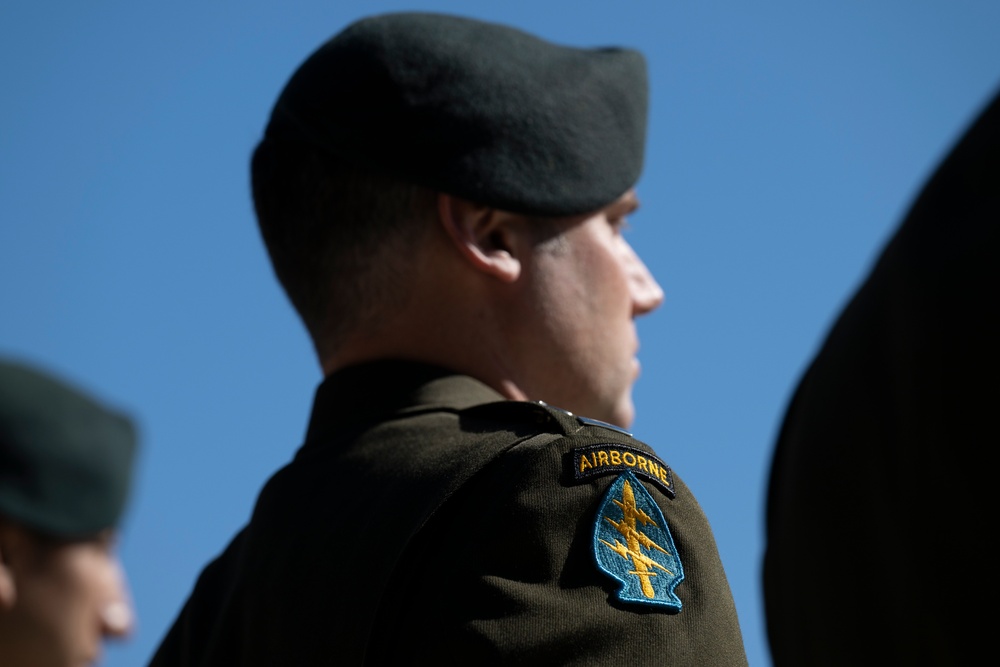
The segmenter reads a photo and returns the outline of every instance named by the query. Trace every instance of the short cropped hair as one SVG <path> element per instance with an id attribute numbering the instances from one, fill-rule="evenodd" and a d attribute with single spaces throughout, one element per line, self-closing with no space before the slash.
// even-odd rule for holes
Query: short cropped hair
<path id="1" fill-rule="evenodd" d="M 398 308 L 407 297 L 405 276 L 437 204 L 434 192 L 345 158 L 340 158 L 306 143 L 265 137 L 255 150 L 251 165 L 252 189 L 258 225 L 275 272 L 286 293 L 304 323 L 321 355 L 341 342 L 349 333 L 378 320 L 389 309 Z"/>

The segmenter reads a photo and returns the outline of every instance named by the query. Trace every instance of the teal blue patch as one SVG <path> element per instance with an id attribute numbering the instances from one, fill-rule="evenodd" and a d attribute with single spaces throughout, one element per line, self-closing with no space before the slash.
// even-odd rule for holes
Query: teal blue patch
<path id="1" fill-rule="evenodd" d="M 617 594 L 618 599 L 624 602 L 656 606 L 679 612 L 683 603 L 673 591 L 684 578 L 683 569 L 663 513 L 651 495 L 631 472 L 626 472 L 617 478 L 608 491 L 597 513 L 594 535 L 594 551 L 597 563 L 601 570 L 622 584 Z"/>

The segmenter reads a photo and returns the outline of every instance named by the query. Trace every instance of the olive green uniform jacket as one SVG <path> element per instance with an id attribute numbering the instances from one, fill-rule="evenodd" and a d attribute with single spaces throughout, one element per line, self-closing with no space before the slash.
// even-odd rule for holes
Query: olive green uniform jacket
<path id="1" fill-rule="evenodd" d="M 650 467 L 670 483 L 673 499 L 658 484 L 642 483 L 666 517 L 685 576 L 675 591 L 682 604 L 680 613 L 615 599 L 619 584 L 596 566 L 594 532 L 603 495 L 621 472 L 574 479 L 572 451 L 585 446 L 633 451 L 632 462 L 657 460 L 650 448 L 612 427 L 586 425 L 568 413 L 535 403 L 503 401 L 497 393 L 473 379 L 436 368 L 402 362 L 379 362 L 334 373 L 318 390 L 306 440 L 292 462 L 266 483 L 249 524 L 202 574 L 191 597 L 153 659 L 152 666 L 430 664 L 747 665 L 732 596 L 706 518 L 686 486 L 666 468 Z"/>
<path id="2" fill-rule="evenodd" d="M 838 320 L 798 388 L 787 413 L 773 461 L 767 511 L 767 549 L 764 564 L 764 588 L 769 642 L 776 667 L 864 665 L 980 665 L 995 645 L 991 632 L 984 631 L 995 573 L 993 541 L 997 507 L 994 455 L 997 443 L 1000 364 L 1000 97 L 996 97 L 929 181 L 867 279 Z"/>

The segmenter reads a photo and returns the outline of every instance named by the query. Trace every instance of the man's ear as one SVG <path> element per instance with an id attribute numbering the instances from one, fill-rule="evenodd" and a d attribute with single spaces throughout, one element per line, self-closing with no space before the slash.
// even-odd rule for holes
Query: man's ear
<path id="1" fill-rule="evenodd" d="M 518 216 L 481 205 L 453 196 L 442 193 L 438 195 L 438 217 L 448 236 L 460 253 L 474 268 L 508 283 L 512 283 L 519 277 L 521 270 L 520 250 L 522 246 L 519 234 L 523 226 Z"/>

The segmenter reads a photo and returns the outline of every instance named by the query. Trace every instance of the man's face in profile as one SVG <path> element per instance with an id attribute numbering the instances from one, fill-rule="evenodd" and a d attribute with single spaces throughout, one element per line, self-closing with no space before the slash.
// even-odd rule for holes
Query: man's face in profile
<path id="1" fill-rule="evenodd" d="M 132 612 L 123 572 L 115 552 L 112 531 L 106 531 L 91 539 L 63 541 L 40 537 L 14 524 L 0 524 L 4 539 L 1 545 L 3 561 L 0 565 L 0 651 L 3 667 L 81 667 L 92 664 L 100 658 L 102 641 L 106 638 L 125 636 L 131 630 Z"/>
<path id="2" fill-rule="evenodd" d="M 526 319 L 532 333 L 522 345 L 528 380 L 525 384 L 528 397 L 627 428 L 633 420 L 632 387 L 639 374 L 638 339 L 633 318 L 658 308 L 663 298 L 662 290 L 623 235 L 627 216 L 638 208 L 637 196 L 631 190 L 616 201 L 599 211 L 558 221 L 559 235 L 541 244 L 525 266 L 527 278 Z"/>

